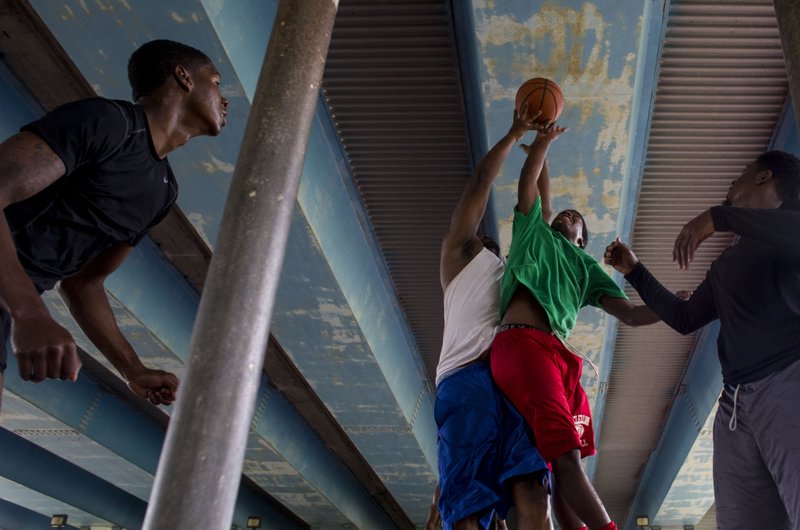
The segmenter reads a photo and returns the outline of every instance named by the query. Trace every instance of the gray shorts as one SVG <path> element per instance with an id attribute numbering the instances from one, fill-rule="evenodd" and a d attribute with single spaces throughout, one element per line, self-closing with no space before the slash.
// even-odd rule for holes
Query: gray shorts
<path id="1" fill-rule="evenodd" d="M 800 403 L 800 360 L 791 365 L 756 382 L 739 385 L 738 395 L 735 387 L 726 385 L 720 398 L 714 425 L 714 446 L 713 469 L 717 527 L 726 530 L 797 530 L 800 526 L 800 415 L 797 408 Z M 735 430 L 732 422 L 735 396 Z"/>

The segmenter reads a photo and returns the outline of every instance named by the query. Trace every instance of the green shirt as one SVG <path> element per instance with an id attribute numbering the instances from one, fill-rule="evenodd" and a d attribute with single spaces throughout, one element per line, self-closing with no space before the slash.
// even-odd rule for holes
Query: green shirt
<path id="1" fill-rule="evenodd" d="M 600 306 L 602 296 L 627 299 L 626 295 L 605 271 L 597 261 L 543 221 L 540 198 L 538 198 L 526 216 L 515 208 L 514 215 L 511 246 L 501 286 L 500 313 L 504 314 L 511 299 L 519 285 L 524 285 L 533 294 L 547 314 L 553 331 L 566 338 L 575 324 L 579 309 L 586 305 Z"/>

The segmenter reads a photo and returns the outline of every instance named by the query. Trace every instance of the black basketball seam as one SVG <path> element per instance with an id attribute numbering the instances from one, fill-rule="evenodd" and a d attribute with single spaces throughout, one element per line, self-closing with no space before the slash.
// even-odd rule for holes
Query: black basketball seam
<path id="1" fill-rule="evenodd" d="M 523 101 L 523 105 L 526 103 L 530 103 L 530 101 L 531 97 L 535 96 L 537 91 L 542 90 L 544 90 L 544 87 L 537 87 L 532 90 L 531 91 Z M 542 98 L 540 102 L 539 103 L 539 109 L 543 108 L 542 107 L 542 103 L 544 103 L 544 94 L 547 92 L 542 92 Z"/>
<path id="2" fill-rule="evenodd" d="M 554 115 L 554 120 L 555 120 L 559 117 L 558 106 L 557 101 L 555 97 L 555 93 L 552 91 L 547 91 L 550 96 L 552 100 Z"/>

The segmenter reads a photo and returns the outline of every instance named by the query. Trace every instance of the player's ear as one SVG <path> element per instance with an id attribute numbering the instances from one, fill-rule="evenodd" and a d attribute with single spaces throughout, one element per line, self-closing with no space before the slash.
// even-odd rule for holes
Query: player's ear
<path id="1" fill-rule="evenodd" d="M 766 183 L 771 180 L 773 175 L 771 169 L 765 169 L 758 172 L 755 177 L 755 185 L 762 185 Z"/>
<path id="2" fill-rule="evenodd" d="M 184 66 L 179 64 L 175 66 L 174 72 L 174 76 L 177 83 L 180 87 L 187 91 L 192 88 L 193 82 L 190 72 Z"/>

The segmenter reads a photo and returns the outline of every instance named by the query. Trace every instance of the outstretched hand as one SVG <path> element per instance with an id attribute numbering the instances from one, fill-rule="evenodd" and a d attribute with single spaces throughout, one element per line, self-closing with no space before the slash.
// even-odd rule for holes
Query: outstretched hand
<path id="1" fill-rule="evenodd" d="M 562 133 L 566 132 L 568 128 L 559 126 L 553 121 L 533 125 L 533 130 L 537 130 L 537 135 L 533 142 L 529 145 L 521 144 L 520 147 L 528 156 L 535 145 L 548 145 L 558 138 Z"/>
<path id="2" fill-rule="evenodd" d="M 537 118 L 541 115 L 541 110 L 532 115 L 528 115 L 528 105 L 526 102 L 519 111 L 514 110 L 513 121 L 509 134 L 515 137 L 517 141 L 523 137 L 527 131 L 534 130 L 539 130 L 539 124 L 536 123 Z"/>
<path id="3" fill-rule="evenodd" d="M 146 399 L 155 405 L 170 405 L 176 398 L 177 387 L 179 383 L 178 379 L 174 374 L 161 370 L 146 368 L 129 378 L 128 385 L 132 392 L 141 397 Z"/>
<path id="4" fill-rule="evenodd" d="M 611 266 L 625 276 L 638 264 L 638 259 L 629 246 L 625 244 L 617 237 L 612 243 L 608 245 L 604 253 L 604 263 Z"/>
<path id="5" fill-rule="evenodd" d="M 677 261 L 680 269 L 689 269 L 689 263 L 693 260 L 695 252 L 702 242 L 715 233 L 715 230 L 710 210 L 706 210 L 690 221 L 683 227 L 674 244 L 672 260 Z"/>

